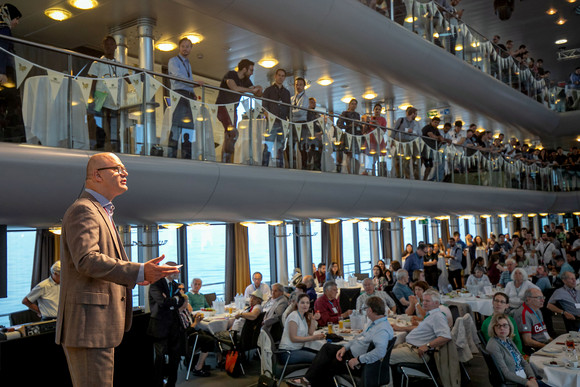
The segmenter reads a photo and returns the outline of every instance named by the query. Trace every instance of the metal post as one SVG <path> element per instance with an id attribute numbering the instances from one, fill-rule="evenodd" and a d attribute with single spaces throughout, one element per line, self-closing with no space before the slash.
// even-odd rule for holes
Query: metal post
<path id="1" fill-rule="evenodd" d="M 277 278 L 277 282 L 286 285 L 288 284 L 287 253 L 287 245 L 286 224 L 284 223 L 275 227 L 276 245 Z"/>
<path id="2" fill-rule="evenodd" d="M 150 18 L 142 18 L 137 20 L 138 37 L 139 45 L 139 66 L 146 70 L 154 70 L 154 46 L 153 29 L 155 25 L 155 20 Z M 155 119 L 155 112 L 153 108 L 151 112 L 147 112 L 148 108 L 147 107 L 143 113 L 144 119 L 144 145 L 143 154 L 149 155 L 151 150 L 151 146 L 157 142 Z M 146 101 L 146 107 L 150 104 L 154 105 L 154 101 Z"/>
<path id="3" fill-rule="evenodd" d="M 311 226 L 310 220 L 303 220 L 298 223 L 299 235 L 300 259 L 300 265 L 301 271 L 303 276 L 313 274 L 312 265 Z"/>
<path id="4" fill-rule="evenodd" d="M 392 252 L 392 260 L 401 262 L 401 253 L 402 249 L 401 244 L 401 236 L 402 232 L 401 227 L 400 218 L 395 216 L 396 217 L 392 217 L 391 226 L 391 230 Z"/>
<path id="5" fill-rule="evenodd" d="M 115 128 L 115 135 L 118 142 L 118 150 L 122 153 L 128 153 L 128 142 L 126 137 L 125 139 L 126 130 L 128 122 L 128 111 L 122 107 L 118 112 L 118 117 L 117 128 Z M 115 54 L 115 59 L 120 63 L 127 64 L 128 45 L 126 37 L 122 30 L 111 30 L 111 33 L 117 44 L 117 48 Z M 119 94 L 122 99 L 118 104 L 122 106 L 122 101 L 126 99 L 127 85 L 124 78 L 119 83 Z M 111 128 L 111 141 L 113 136 L 113 128 Z"/>

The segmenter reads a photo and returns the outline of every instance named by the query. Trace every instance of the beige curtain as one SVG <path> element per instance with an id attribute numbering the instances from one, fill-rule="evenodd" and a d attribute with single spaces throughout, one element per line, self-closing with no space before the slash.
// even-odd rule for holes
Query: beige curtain
<path id="1" fill-rule="evenodd" d="M 248 240 L 248 233 L 247 228 L 238 223 L 228 223 L 226 226 L 225 279 L 225 298 L 226 302 L 231 302 L 238 293 L 244 293 L 245 289 L 251 282 L 250 275 L 249 259 Z"/>

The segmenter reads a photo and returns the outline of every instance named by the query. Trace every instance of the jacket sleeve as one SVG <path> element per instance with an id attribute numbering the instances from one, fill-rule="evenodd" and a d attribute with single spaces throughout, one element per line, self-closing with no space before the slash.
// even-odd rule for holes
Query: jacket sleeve
<path id="1" fill-rule="evenodd" d="M 506 380 L 522 385 L 524 385 L 527 383 L 527 379 L 518 376 L 512 368 L 515 368 L 515 363 L 514 365 L 513 360 L 508 363 L 510 363 L 508 366 L 506 359 L 509 355 L 509 359 L 511 359 L 511 355 L 499 344 L 494 339 L 490 339 L 486 348 L 496 363 L 500 371 Z"/>

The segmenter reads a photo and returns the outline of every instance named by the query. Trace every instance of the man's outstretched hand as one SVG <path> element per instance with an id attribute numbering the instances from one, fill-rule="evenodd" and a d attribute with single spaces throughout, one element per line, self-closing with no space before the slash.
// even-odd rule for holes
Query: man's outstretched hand
<path id="1" fill-rule="evenodd" d="M 144 265 L 144 281 L 138 284 L 144 286 L 155 282 L 162 278 L 175 273 L 179 273 L 179 268 L 175 266 L 161 265 L 157 264 L 165 258 L 165 254 L 161 256 L 148 261 Z"/>

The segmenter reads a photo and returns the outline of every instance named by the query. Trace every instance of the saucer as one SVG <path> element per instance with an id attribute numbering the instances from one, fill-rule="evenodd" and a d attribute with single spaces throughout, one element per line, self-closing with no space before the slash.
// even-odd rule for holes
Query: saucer
<path id="1" fill-rule="evenodd" d="M 568 369 L 575 370 L 579 370 L 580 368 L 580 364 L 578 367 L 574 367 L 571 365 L 569 364 L 567 364 L 564 366 Z"/>
<path id="2" fill-rule="evenodd" d="M 551 364 L 550 360 L 543 363 L 545 366 L 554 367 L 563 367 L 564 365 L 564 363 L 560 361 L 556 361 L 555 360 L 556 364 Z"/>

